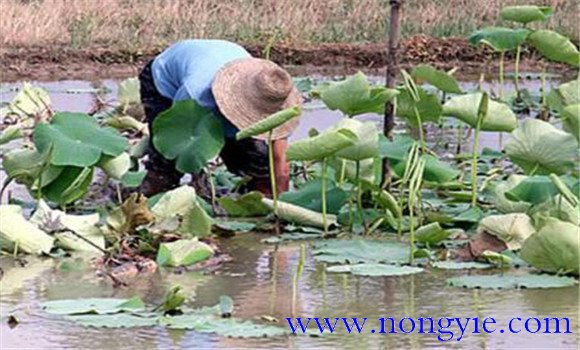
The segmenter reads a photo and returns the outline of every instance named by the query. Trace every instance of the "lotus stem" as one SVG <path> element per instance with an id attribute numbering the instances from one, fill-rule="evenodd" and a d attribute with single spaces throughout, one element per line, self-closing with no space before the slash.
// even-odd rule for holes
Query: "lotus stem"
<path id="1" fill-rule="evenodd" d="M 122 193 L 121 192 L 121 188 L 119 183 L 117 183 L 115 187 L 116 187 L 116 191 L 117 199 L 120 205 L 121 204 L 123 203 Z"/>
<path id="2" fill-rule="evenodd" d="M 274 160 L 272 140 L 272 129 L 268 133 L 268 150 L 269 168 L 269 172 L 271 184 L 272 199 L 273 199 L 274 214 L 277 218 L 277 192 L 276 179 L 274 165 Z"/>
<path id="3" fill-rule="evenodd" d="M 322 171 L 321 169 L 322 177 L 321 189 L 322 207 L 322 217 L 323 221 L 324 231 L 326 233 L 328 232 L 327 215 L 327 205 L 326 190 L 327 192 L 326 186 L 327 166 L 327 162 L 325 157 L 323 160 L 322 158 Z"/>
<path id="4" fill-rule="evenodd" d="M 544 64 L 542 68 L 541 79 L 541 105 L 540 116 L 541 120 L 548 121 L 549 119 L 549 111 L 547 103 L 546 95 L 545 90 L 546 92 L 546 68 Z"/>
<path id="5" fill-rule="evenodd" d="M 499 101 L 503 103 L 504 95 L 504 67 L 505 53 L 503 50 L 500 54 L 499 71 Z M 499 148 L 503 150 L 503 132 L 499 132 Z"/>
<path id="6" fill-rule="evenodd" d="M 367 231 L 364 217 L 364 213 L 362 205 L 362 190 L 360 178 L 360 161 L 356 160 L 356 173 L 355 178 L 357 189 L 357 198 L 356 196 L 357 209 L 361 222 L 362 223 L 365 230 L 365 235 Z"/>
<path id="7" fill-rule="evenodd" d="M 422 127 L 422 122 L 421 117 L 418 110 L 416 106 L 414 106 L 414 111 L 416 118 L 416 120 L 418 125 L 420 142 L 421 149 L 422 153 L 426 153 L 425 139 Z"/>
<path id="8" fill-rule="evenodd" d="M 215 216 L 217 212 L 216 193 L 215 182 L 214 184 L 212 173 L 208 167 L 207 170 L 208 180 L 210 187 L 211 203 L 213 212 Z"/>
<path id="9" fill-rule="evenodd" d="M 479 139 L 481 124 L 483 123 L 478 122 L 476 126 L 473 145 L 471 167 L 471 183 L 472 189 L 471 200 L 471 204 L 474 208 L 477 204 L 477 194 L 478 190 L 477 185 L 477 171 L 478 159 Z"/>
<path id="10" fill-rule="evenodd" d="M 519 102 L 520 98 L 519 79 L 519 67 L 521 50 L 521 46 L 519 45 L 518 44 L 516 51 L 515 71 L 514 82 L 514 84 L 516 92 L 516 98 Z"/>
<path id="11" fill-rule="evenodd" d="M 305 250 L 305 245 L 301 243 L 300 250 L 300 256 L 295 274 L 294 275 L 292 286 L 292 309 L 291 311 L 292 317 L 295 317 L 296 313 L 297 294 L 297 290 L 298 280 L 302 273 L 304 266 L 306 253 Z"/>

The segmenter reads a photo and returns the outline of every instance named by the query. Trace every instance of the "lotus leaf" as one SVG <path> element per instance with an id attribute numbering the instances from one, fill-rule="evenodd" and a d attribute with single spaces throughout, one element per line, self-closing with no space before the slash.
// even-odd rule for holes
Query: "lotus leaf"
<path id="1" fill-rule="evenodd" d="M 405 263 L 409 261 L 409 249 L 408 245 L 397 242 L 390 242 L 374 240 L 355 239 L 353 240 L 334 240 L 322 241 L 315 243 L 312 252 L 316 261 L 346 264 L 367 263 L 385 263 L 394 264 Z"/>
<path id="2" fill-rule="evenodd" d="M 227 220 L 219 221 L 213 224 L 220 229 L 233 232 L 249 232 L 253 230 L 257 227 L 257 224 L 252 222 L 235 221 Z"/>
<path id="3" fill-rule="evenodd" d="M 117 98 L 119 103 L 123 106 L 127 106 L 131 104 L 141 103 L 140 92 L 140 83 L 138 78 L 132 77 L 133 78 L 128 78 L 119 83 Z"/>
<path id="4" fill-rule="evenodd" d="M 469 38 L 470 44 L 475 45 L 483 43 L 492 47 L 495 51 L 502 52 L 514 50 L 525 42 L 526 38 L 531 31 L 527 29 L 514 29 L 502 27 L 487 27 L 474 32 Z"/>
<path id="5" fill-rule="evenodd" d="M 572 134 L 576 139 L 576 140 L 580 142 L 580 104 L 574 104 L 576 105 L 571 105 L 564 108 L 561 117 L 564 130 Z"/>
<path id="6" fill-rule="evenodd" d="M 335 154 L 339 151 L 345 148 L 356 144 L 358 138 L 355 133 L 347 129 L 339 129 L 337 130 L 327 130 L 311 138 L 300 140 L 290 144 L 286 152 L 287 159 L 290 161 L 294 160 L 299 161 L 311 161 L 320 160 Z"/>
<path id="7" fill-rule="evenodd" d="M 415 233 L 415 238 L 417 242 L 425 244 L 430 246 L 434 246 L 446 239 L 450 236 L 450 233 L 442 228 L 438 222 L 434 222 L 418 228 Z"/>
<path id="8" fill-rule="evenodd" d="M 513 261 L 513 259 L 507 255 L 493 251 L 487 250 L 486 250 L 481 254 L 481 258 L 494 265 L 497 266 L 501 267 L 508 266 L 512 265 Z"/>
<path id="9" fill-rule="evenodd" d="M 548 275 L 538 275 L 529 274 L 516 276 L 504 275 L 490 275 L 478 276 L 474 275 L 457 277 L 446 280 L 450 286 L 457 287 L 483 289 L 502 289 L 557 288 L 573 286 L 578 283 L 574 278 Z"/>
<path id="10" fill-rule="evenodd" d="M 329 164 L 335 171 L 337 182 L 343 173 L 344 171 L 344 178 L 353 182 L 357 182 L 356 173 L 356 162 L 351 160 L 344 159 L 336 157 L 331 157 L 327 159 Z M 365 181 L 369 183 L 374 183 L 376 175 L 375 172 L 375 166 L 376 164 L 375 159 L 369 158 L 363 160 L 359 162 L 360 171 L 358 180 Z"/>
<path id="11" fill-rule="evenodd" d="M 139 172 L 127 171 L 121 178 L 121 183 L 123 187 L 128 188 L 135 188 L 140 186 L 147 174 L 147 171 L 137 171 Z"/>
<path id="12" fill-rule="evenodd" d="M 478 231 L 481 232 L 485 232 L 498 238 L 505 243 L 509 250 L 516 250 L 520 249 L 523 242 L 531 236 L 536 231 L 533 225 L 532 221 L 528 215 L 520 213 L 514 213 L 512 214 L 492 215 L 484 218 L 480 221 Z"/>
<path id="13" fill-rule="evenodd" d="M 211 234 L 211 227 L 213 223 L 211 218 L 203 209 L 198 202 L 194 188 L 187 186 L 182 186 L 164 194 L 151 209 L 152 212 L 155 216 L 157 221 L 167 220 L 177 216 L 181 218 L 181 223 L 179 227 L 178 232 L 200 237 L 204 237 Z"/>
<path id="14" fill-rule="evenodd" d="M 580 206 L 574 206 L 565 199 L 562 195 L 558 194 L 552 198 L 542 203 L 533 206 L 529 213 L 530 216 L 534 217 L 543 216 L 547 216 L 559 219 L 580 226 Z"/>
<path id="15" fill-rule="evenodd" d="M 507 6 L 502 9 L 500 13 L 501 18 L 505 20 L 517 22 L 525 24 L 536 21 L 545 21 L 553 14 L 553 10 L 548 6 L 524 5 L 517 6 Z"/>
<path id="16" fill-rule="evenodd" d="M 224 318 L 213 316 L 198 315 L 194 313 L 190 315 L 182 315 L 170 317 L 165 317 L 160 320 L 162 324 L 171 329 L 188 329 L 193 330 L 198 333 L 211 333 L 226 337 L 245 338 L 257 338 L 281 336 L 288 334 L 287 330 L 283 328 L 274 326 L 267 326 L 254 323 L 250 321 L 242 321 L 231 318 Z"/>
<path id="17" fill-rule="evenodd" d="M 540 270 L 553 273 L 561 272 L 572 273 L 578 276 L 580 263 L 580 226 L 575 225 L 570 223 L 550 218 L 544 226 L 535 234 L 525 241 L 522 247 L 521 254 L 522 259 Z"/>
<path id="18" fill-rule="evenodd" d="M 6 127 L 2 133 L 0 135 L 0 145 L 3 145 L 8 143 L 14 140 L 22 138 L 24 135 L 20 126 L 16 125 L 11 125 L 7 127 Z"/>
<path id="19" fill-rule="evenodd" d="M 116 133 L 113 129 L 101 128 L 95 119 L 85 113 L 74 113 L 62 112 L 55 115 L 51 123 L 42 123 L 37 125 L 34 131 L 33 138 L 38 151 L 42 153 L 51 149 L 51 164 L 59 166 L 67 166 L 88 167 L 96 164 L 103 155 L 116 157 L 128 148 L 128 140 Z"/>
<path id="20" fill-rule="evenodd" d="M 473 93 L 469 94 L 453 97 L 444 104 L 443 109 L 443 115 L 451 116 L 458 119 L 475 128 L 477 124 L 479 106 L 482 98 L 482 93 Z M 500 131 L 509 132 L 517 127 L 517 122 L 516 117 L 508 105 L 495 101 L 489 100 L 488 109 L 483 121 L 481 128 L 482 131 Z"/>
<path id="21" fill-rule="evenodd" d="M 326 271 L 331 272 L 336 272 L 341 273 L 348 272 L 354 275 L 375 277 L 384 276 L 386 277 L 391 276 L 397 276 L 413 274 L 422 272 L 423 268 L 408 266 L 389 265 L 387 264 L 365 263 L 366 264 L 345 265 L 331 266 L 326 268 Z"/>
<path id="22" fill-rule="evenodd" d="M 93 168 L 83 168 L 67 166 L 60 170 L 57 177 L 47 185 L 42 188 L 42 196 L 52 202 L 57 203 L 62 206 L 73 202 L 83 197 L 88 190 L 93 178 Z"/>
<path id="23" fill-rule="evenodd" d="M 54 238 L 48 235 L 37 227 L 36 225 L 26 220 L 22 213 L 22 208 L 17 205 L 0 205 L 0 236 L 0 246 L 3 251 L 13 252 L 15 248 L 20 251 L 31 254 L 35 254 L 39 255 L 43 253 L 49 253 L 53 246 L 54 242 Z"/>
<path id="24" fill-rule="evenodd" d="M 19 183 L 31 187 L 46 167 L 50 156 L 49 152 L 43 154 L 34 149 L 21 148 L 8 151 L 3 157 L 3 167 L 9 178 L 15 179 Z"/>
<path id="25" fill-rule="evenodd" d="M 433 262 L 432 265 L 433 267 L 439 269 L 455 270 L 464 269 L 489 269 L 495 266 L 489 264 L 477 262 L 466 262 L 444 261 Z"/>
<path id="26" fill-rule="evenodd" d="M 88 314 L 92 315 L 96 314 L 100 315 L 121 313 L 122 312 L 133 312 L 144 311 L 145 305 L 141 299 L 137 297 L 129 299 L 99 298 L 75 299 L 56 300 L 43 302 L 40 307 L 46 312 L 50 314 L 61 315 L 83 315 Z"/>
<path id="27" fill-rule="evenodd" d="M 383 114 L 385 102 L 396 96 L 398 92 L 394 90 L 381 87 L 371 87 L 366 77 L 362 72 L 358 72 L 357 74 L 353 75 L 342 81 L 328 84 L 320 87 L 314 94 L 322 100 L 330 110 L 339 110 L 350 117 L 367 113 Z"/>
<path id="28" fill-rule="evenodd" d="M 405 119 L 411 126 L 418 126 L 418 121 L 415 112 L 415 107 L 416 107 L 421 119 L 421 123 L 430 122 L 439 122 L 441 116 L 442 108 L 439 98 L 435 95 L 427 93 L 423 88 L 417 86 L 419 101 L 414 100 L 410 92 L 406 89 L 401 89 L 400 93 L 397 97 L 397 105 L 396 114 L 400 117 Z"/>
<path id="29" fill-rule="evenodd" d="M 229 216 L 236 217 L 253 217 L 266 216 L 271 210 L 264 204 L 261 202 L 263 197 L 261 193 L 256 191 L 253 191 L 243 195 L 236 199 L 229 197 L 223 197 L 218 199 L 218 202 L 223 209 L 225 209 Z"/>
<path id="30" fill-rule="evenodd" d="M 28 83 L 25 82 L 19 92 L 9 104 L 1 109 L 0 110 L 0 116 L 2 120 L 7 115 L 16 115 L 22 118 L 36 116 L 40 116 L 40 120 L 44 120 L 48 117 L 52 103 L 49 95 L 47 91 L 39 87 L 34 87 Z"/>
<path id="31" fill-rule="evenodd" d="M 511 161 L 522 168 L 526 174 L 531 174 L 544 175 L 552 173 L 560 175 L 565 173 L 573 169 L 578 155 L 578 141 L 570 134 L 559 130 L 549 123 L 535 119 L 526 119 L 521 126 L 512 132 L 510 138 L 505 147 L 505 151 Z"/>
<path id="32" fill-rule="evenodd" d="M 147 327 L 152 327 L 158 325 L 159 317 L 137 315 L 133 314 L 120 313 L 118 314 L 76 315 L 70 316 L 66 316 L 65 319 L 76 323 L 84 327 L 107 328 L 124 328 Z"/>
<path id="33" fill-rule="evenodd" d="M 521 175 L 513 174 L 508 177 L 507 181 L 499 182 L 495 183 L 491 186 L 490 191 L 492 193 L 494 206 L 500 212 L 505 214 L 510 213 L 525 213 L 530 208 L 530 204 L 525 202 L 513 201 L 507 198 L 506 197 L 505 193 L 512 190 L 514 188 L 524 180 L 528 178 Z"/>
<path id="34" fill-rule="evenodd" d="M 280 197 L 280 200 L 284 202 L 300 206 L 318 212 L 322 212 L 321 190 L 322 186 L 322 180 L 316 180 L 307 183 L 299 189 L 295 191 L 283 193 Z M 327 178 L 326 190 L 327 206 L 327 212 L 331 214 L 337 214 L 342 207 L 346 202 L 348 198 L 348 194 L 343 190 L 335 185 L 334 181 L 329 181 Z"/>
<path id="35" fill-rule="evenodd" d="M 292 204 L 281 201 L 278 201 L 276 215 L 285 221 L 302 225 L 320 228 L 325 228 L 324 225 L 323 214 Z M 327 228 L 337 225 L 337 219 L 335 215 L 327 215 L 327 221 L 326 219 Z M 274 210 L 274 202 L 267 198 L 263 198 L 262 203 L 266 205 L 270 210 Z"/>
<path id="36" fill-rule="evenodd" d="M 551 60 L 569 64 L 576 67 L 580 67 L 580 53 L 574 44 L 566 37 L 554 31 L 544 29 L 535 31 L 529 35 L 527 39 L 531 45 L 535 47 L 543 56 Z"/>
<path id="37" fill-rule="evenodd" d="M 548 176 L 532 176 L 525 178 L 515 186 L 509 190 L 505 192 L 505 197 L 510 200 L 535 204 L 543 203 L 558 194 L 558 190 Z"/>
<path id="38" fill-rule="evenodd" d="M 224 144 L 223 124 L 211 111 L 200 106 L 193 100 L 176 101 L 171 108 L 159 114 L 153 124 L 153 143 L 155 147 L 165 158 L 176 161 L 176 169 L 184 173 L 199 172 L 204 168 L 207 162 L 218 155 Z"/>
<path id="39" fill-rule="evenodd" d="M 99 214 L 79 215 L 73 215 L 67 214 L 59 210 L 52 210 L 45 201 L 41 199 L 38 203 L 36 210 L 29 221 L 42 229 L 50 229 L 50 231 L 59 231 L 68 229 L 90 241 L 95 245 L 103 249 L 105 248 L 105 239 L 101 231 L 97 225 L 100 221 Z M 97 248 L 68 232 L 61 232 L 54 234 L 57 240 L 57 244 L 67 250 L 82 251 L 101 252 Z"/>
<path id="40" fill-rule="evenodd" d="M 347 129 L 355 133 L 357 137 L 356 143 L 351 146 L 342 149 L 337 152 L 336 156 L 346 159 L 356 161 L 360 161 L 369 158 L 373 158 L 378 156 L 379 138 L 379 133 L 374 122 L 364 122 L 364 123 L 354 119 L 342 119 L 332 128 L 336 130 Z"/>
<path id="41" fill-rule="evenodd" d="M 236 135 L 236 140 L 241 140 L 250 137 L 256 137 L 273 130 L 278 127 L 282 125 L 301 114 L 301 109 L 297 106 L 282 110 L 267 117 L 249 127 L 239 131 Z"/>
<path id="42" fill-rule="evenodd" d="M 447 73 L 436 69 L 430 65 L 425 64 L 421 64 L 413 68 L 411 75 L 415 80 L 419 82 L 423 81 L 428 83 L 436 87 L 440 90 L 449 93 L 454 93 L 458 94 L 462 93 L 462 91 L 454 77 Z"/>
<path id="43" fill-rule="evenodd" d="M 126 152 L 124 152 L 119 155 L 115 157 L 107 156 L 103 156 L 97 164 L 106 174 L 112 178 L 117 180 L 121 180 L 131 167 L 131 160 L 130 155 Z"/>
<path id="44" fill-rule="evenodd" d="M 213 249 L 208 245 L 195 238 L 188 240 L 183 239 L 168 243 L 163 243 L 160 245 L 156 261 L 161 266 L 170 266 L 174 267 L 179 266 L 188 266 L 207 259 L 213 255 L 214 253 Z"/>

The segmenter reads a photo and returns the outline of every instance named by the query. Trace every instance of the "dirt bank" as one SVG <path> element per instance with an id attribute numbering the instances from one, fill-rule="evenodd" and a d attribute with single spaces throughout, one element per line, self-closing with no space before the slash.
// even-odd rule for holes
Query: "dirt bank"
<path id="1" fill-rule="evenodd" d="M 148 52 L 135 52 L 97 47 L 80 50 L 72 50 L 65 47 L 11 47 L 0 50 L 0 82 L 24 80 L 47 80 L 121 78 L 136 75 L 139 69 L 149 60 L 159 53 L 162 49 L 152 49 Z M 309 74 L 313 73 L 332 74 L 349 73 L 358 69 L 377 74 L 382 73 L 386 62 L 386 46 L 377 44 L 344 44 L 290 45 L 281 43 L 272 47 L 271 60 L 290 68 L 294 74 Z M 416 36 L 401 42 L 400 57 L 401 66 L 405 67 L 419 63 L 430 63 L 441 68 L 448 69 L 459 66 L 461 75 L 479 74 L 480 72 L 491 73 L 496 67 L 496 61 L 491 50 L 479 47 L 471 47 L 464 38 L 432 38 L 424 36 Z M 540 70 L 544 63 L 535 53 L 525 51 L 523 55 L 522 70 Z M 263 45 L 244 45 L 256 57 L 263 57 Z M 565 73 L 570 69 L 562 65 L 549 64 L 548 70 L 554 73 Z"/>

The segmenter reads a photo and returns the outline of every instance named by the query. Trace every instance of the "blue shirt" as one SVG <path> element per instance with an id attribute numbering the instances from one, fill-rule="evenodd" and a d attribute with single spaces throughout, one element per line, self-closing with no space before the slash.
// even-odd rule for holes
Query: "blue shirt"
<path id="1" fill-rule="evenodd" d="M 160 94 L 174 101 L 193 99 L 201 106 L 211 110 L 223 121 L 225 137 L 234 138 L 238 129 L 232 124 L 220 113 L 211 89 L 214 78 L 219 69 L 229 62 L 237 59 L 252 57 L 243 47 L 231 42 L 222 40 L 205 40 L 197 39 L 181 41 L 172 45 L 155 58 L 151 68 L 155 85 Z"/>

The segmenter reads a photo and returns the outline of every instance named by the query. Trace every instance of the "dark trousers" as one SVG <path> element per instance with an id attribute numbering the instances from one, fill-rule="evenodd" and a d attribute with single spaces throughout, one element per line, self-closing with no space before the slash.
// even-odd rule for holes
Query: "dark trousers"
<path id="1" fill-rule="evenodd" d="M 174 162 L 163 157 L 155 148 L 152 142 L 153 136 L 152 124 L 158 114 L 172 106 L 173 101 L 161 95 L 155 86 L 151 68 L 153 61 L 150 61 L 143 69 L 139 75 L 141 99 L 144 109 L 151 137 L 148 152 L 149 159 L 146 165 L 147 170 L 163 177 L 169 187 L 176 187 L 183 174 L 176 170 Z M 237 175 L 252 178 L 247 186 L 247 190 L 253 190 L 257 181 L 267 181 L 269 172 L 267 144 L 263 141 L 254 139 L 247 139 L 240 141 L 226 137 L 224 146 L 220 153 L 221 158 L 229 171 Z"/>

